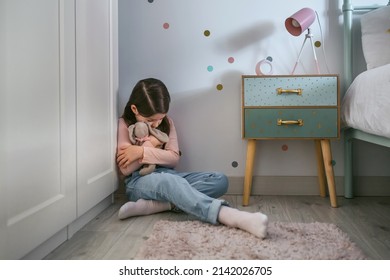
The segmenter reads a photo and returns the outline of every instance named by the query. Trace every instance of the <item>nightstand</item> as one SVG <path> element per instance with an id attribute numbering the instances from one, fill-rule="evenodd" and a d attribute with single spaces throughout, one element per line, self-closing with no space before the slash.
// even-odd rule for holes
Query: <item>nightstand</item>
<path id="1" fill-rule="evenodd" d="M 335 185 L 330 142 L 331 139 L 340 139 L 340 115 L 339 80 L 338 75 L 300 75 L 264 76 L 242 75 L 242 138 L 248 140 L 243 196 L 243 205 L 248 206 L 252 184 L 253 164 L 256 151 L 256 140 L 294 139 L 299 140 L 314 140 L 316 149 L 318 173 L 321 197 L 325 197 L 327 184 L 331 207 L 337 207 Z"/>

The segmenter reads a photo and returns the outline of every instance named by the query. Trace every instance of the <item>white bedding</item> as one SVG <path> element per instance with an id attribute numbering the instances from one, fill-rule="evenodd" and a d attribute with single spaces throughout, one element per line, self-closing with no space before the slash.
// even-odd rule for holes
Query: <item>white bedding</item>
<path id="1" fill-rule="evenodd" d="M 357 76 L 348 89 L 342 101 L 341 110 L 341 118 L 343 125 L 361 130 L 365 132 L 390 138 L 390 63 L 382 66 L 363 72 Z"/>

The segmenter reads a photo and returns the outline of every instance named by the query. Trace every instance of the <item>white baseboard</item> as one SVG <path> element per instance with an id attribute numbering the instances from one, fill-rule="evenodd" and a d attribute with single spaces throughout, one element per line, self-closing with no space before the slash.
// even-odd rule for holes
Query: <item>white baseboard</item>
<path id="1" fill-rule="evenodd" d="M 251 195 L 319 195 L 319 187 L 318 178 L 315 176 L 253 176 Z M 383 177 L 381 176 L 356 176 L 354 179 L 354 192 L 356 196 L 390 196 L 390 176 Z M 228 194 L 240 195 L 243 191 L 244 177 L 229 177 L 229 187 Z M 344 195 L 344 176 L 335 176 L 336 192 L 339 197 Z"/>
<path id="2" fill-rule="evenodd" d="M 97 215 L 110 206 L 113 202 L 113 195 L 110 195 L 105 199 L 95 206 L 69 225 L 68 224 L 67 230 L 68 228 L 68 239 L 70 238 L 78 231 L 97 216 Z"/>
<path id="3" fill-rule="evenodd" d="M 113 195 L 110 195 L 86 213 L 67 226 L 65 227 L 35 249 L 21 259 L 28 260 L 38 260 L 42 259 L 59 246 L 64 242 L 71 238 L 73 235 L 89 222 L 93 219 L 100 213 L 113 203 Z"/>
<path id="4" fill-rule="evenodd" d="M 319 188 L 318 177 L 314 176 L 254 176 L 252 182 L 252 190 L 251 194 L 256 195 L 319 195 Z M 390 176 L 354 176 L 354 192 L 356 196 L 390 196 Z M 233 177 L 229 175 L 229 185 L 228 194 L 239 195 L 243 193 L 244 176 L 239 176 Z M 344 196 L 344 176 L 336 176 L 335 178 L 336 192 L 338 196 Z M 123 195 L 125 194 L 125 188 L 123 184 L 119 184 L 119 188 L 115 193 Z"/>

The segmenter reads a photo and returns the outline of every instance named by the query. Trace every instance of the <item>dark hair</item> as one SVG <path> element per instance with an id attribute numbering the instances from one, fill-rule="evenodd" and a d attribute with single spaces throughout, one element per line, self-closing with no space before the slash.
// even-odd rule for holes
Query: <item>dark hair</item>
<path id="1" fill-rule="evenodd" d="M 153 78 L 149 78 L 138 81 L 134 87 L 124 110 L 122 117 L 125 121 L 128 126 L 137 122 L 134 112 L 131 109 L 131 105 L 135 105 L 140 115 L 144 117 L 149 117 L 156 114 L 167 114 L 169 109 L 170 99 L 170 95 L 167 88 L 163 82 L 157 79 Z M 158 127 L 158 129 L 164 132 L 169 135 L 170 129 L 169 121 L 166 115 Z"/>

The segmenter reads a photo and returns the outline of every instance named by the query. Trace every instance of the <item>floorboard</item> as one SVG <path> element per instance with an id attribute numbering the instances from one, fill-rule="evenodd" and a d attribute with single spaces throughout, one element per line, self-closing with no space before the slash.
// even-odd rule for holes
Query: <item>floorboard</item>
<path id="1" fill-rule="evenodd" d="M 249 206 L 245 207 L 241 206 L 242 196 L 238 195 L 227 195 L 223 197 L 233 206 L 246 211 L 253 212 L 260 211 L 268 215 L 270 221 L 299 222 L 320 222 L 333 223 L 340 227 L 366 254 L 368 258 L 375 260 L 390 260 L 390 197 L 356 197 L 352 199 L 338 198 L 339 208 L 330 208 L 329 199 L 316 196 L 251 196 Z M 115 203 L 101 213 L 71 238 L 48 255 L 45 259 L 75 260 L 80 259 L 105 259 L 109 260 L 130 259 L 134 258 L 143 242 L 148 238 L 155 222 L 162 219 L 177 220 L 193 219 L 190 215 L 166 212 L 148 216 L 136 217 L 122 221 L 117 218 L 117 213 L 120 206 L 124 201 L 123 197 L 117 197 Z"/>

